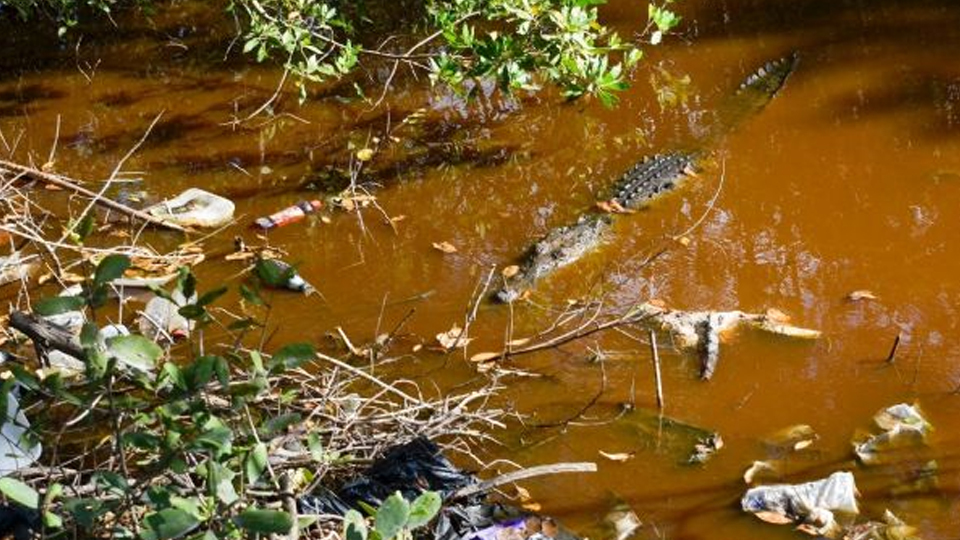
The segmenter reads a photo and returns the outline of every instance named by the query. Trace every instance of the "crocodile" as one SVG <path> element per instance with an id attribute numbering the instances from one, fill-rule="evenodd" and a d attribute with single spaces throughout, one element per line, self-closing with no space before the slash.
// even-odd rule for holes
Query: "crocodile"
<path id="1" fill-rule="evenodd" d="M 603 244 L 606 232 L 616 215 L 628 214 L 675 190 L 687 179 L 695 176 L 704 160 L 721 140 L 749 117 L 761 111 L 781 89 L 797 64 L 798 56 L 794 53 L 767 63 L 744 80 L 733 95 L 722 104 L 717 112 L 717 121 L 694 150 L 676 150 L 647 157 L 626 171 L 608 191 L 608 197 L 602 206 L 615 212 L 588 211 L 580 215 L 574 223 L 554 228 L 528 248 L 520 257 L 514 272 L 504 275 L 504 284 L 492 295 L 495 301 L 506 303 L 512 302 L 534 287 L 537 281 L 558 269 L 573 263 Z"/>

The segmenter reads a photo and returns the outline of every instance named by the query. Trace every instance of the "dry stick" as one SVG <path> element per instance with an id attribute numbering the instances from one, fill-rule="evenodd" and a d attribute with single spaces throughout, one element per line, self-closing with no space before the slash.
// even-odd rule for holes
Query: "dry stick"
<path id="1" fill-rule="evenodd" d="M 411 402 L 418 403 L 423 403 L 422 400 L 415 398 L 369 374 L 355 367 L 345 363 L 337 359 L 318 352 L 316 354 L 317 358 L 321 359 L 369 381 L 385 390 Z"/>
<path id="2" fill-rule="evenodd" d="M 156 225 L 181 232 L 187 232 L 186 229 L 176 224 L 130 207 L 108 198 L 101 196 L 94 192 L 80 186 L 74 181 L 60 175 L 55 175 L 30 167 L 25 166 L 6 160 L 0 159 L 0 171 L 5 170 L 9 173 L 14 174 L 18 173 L 49 184 L 72 191 L 80 195 L 91 198 L 97 204 Z"/>
<path id="3" fill-rule="evenodd" d="M 534 477 L 548 475 L 564 473 L 574 473 L 597 472 L 597 465 L 592 462 L 576 462 L 572 463 L 561 463 L 537 466 L 504 474 L 486 481 L 464 487 L 452 493 L 446 500 L 452 500 L 482 493 L 503 485 Z"/>
<path id="4" fill-rule="evenodd" d="M 658 409 L 663 412 L 664 406 L 664 402 L 662 386 L 661 365 L 657 345 L 656 335 L 654 331 L 649 330 L 650 345 L 655 372 L 656 396 Z"/>
<path id="5" fill-rule="evenodd" d="M 896 336 L 891 349 L 886 359 L 886 363 L 891 364 L 895 362 L 896 358 L 896 354 L 898 350 L 901 340 L 901 332 L 898 332 Z"/>

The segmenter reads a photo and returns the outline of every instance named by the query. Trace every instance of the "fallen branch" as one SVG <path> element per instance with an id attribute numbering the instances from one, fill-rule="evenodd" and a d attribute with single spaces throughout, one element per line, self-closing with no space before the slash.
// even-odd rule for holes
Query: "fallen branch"
<path id="1" fill-rule="evenodd" d="M 534 477 L 548 475 L 566 473 L 576 473 L 597 472 L 597 465 L 592 462 L 577 462 L 573 463 L 561 463 L 537 466 L 507 473 L 486 481 L 464 487 L 452 493 L 446 500 L 451 500 L 482 493 L 503 485 Z"/>
<path id="2" fill-rule="evenodd" d="M 142 220 L 154 225 L 181 232 L 187 232 L 186 229 L 176 224 L 130 207 L 94 192 L 81 186 L 76 182 L 60 175 L 51 174 L 38 169 L 29 167 L 5 160 L 0 159 L 0 171 L 5 171 L 11 174 L 22 175 L 68 190 L 92 199 L 94 203 L 105 207 Z"/>
<path id="3" fill-rule="evenodd" d="M 74 335 L 64 328 L 43 319 L 38 316 L 17 311 L 13 311 L 10 316 L 10 326 L 28 336 L 38 349 L 38 353 L 44 353 L 52 349 L 59 351 L 81 361 L 85 361 L 85 354 L 79 342 Z"/>

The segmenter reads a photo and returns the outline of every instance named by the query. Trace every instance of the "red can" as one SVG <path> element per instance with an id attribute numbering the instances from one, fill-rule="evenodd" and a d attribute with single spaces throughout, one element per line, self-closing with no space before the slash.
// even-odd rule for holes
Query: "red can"
<path id="1" fill-rule="evenodd" d="M 310 201 L 302 201 L 294 205 L 277 212 L 269 216 L 256 219 L 254 223 L 258 227 L 265 230 L 281 227 L 297 222 L 305 218 L 309 214 L 315 213 L 321 209 L 323 205 L 321 201 L 316 200 Z"/>

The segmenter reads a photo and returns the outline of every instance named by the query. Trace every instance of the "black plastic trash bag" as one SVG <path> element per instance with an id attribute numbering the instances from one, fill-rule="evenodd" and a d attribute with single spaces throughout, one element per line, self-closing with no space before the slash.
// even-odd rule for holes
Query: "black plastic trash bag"
<path id="1" fill-rule="evenodd" d="M 318 514 L 344 514 L 351 509 L 360 509 L 360 503 L 376 507 L 397 490 L 407 499 L 412 501 L 425 490 L 437 491 L 445 501 L 432 532 L 425 535 L 438 540 L 496 540 L 500 539 L 537 540 L 576 540 L 576 537 L 558 528 L 552 520 L 540 518 L 506 505 L 485 502 L 483 494 L 449 501 L 449 497 L 459 489 L 479 482 L 476 477 L 455 467 L 442 453 L 437 445 L 425 438 L 418 438 L 408 443 L 391 448 L 360 475 L 335 491 L 322 487 L 299 500 L 301 513 Z"/>

